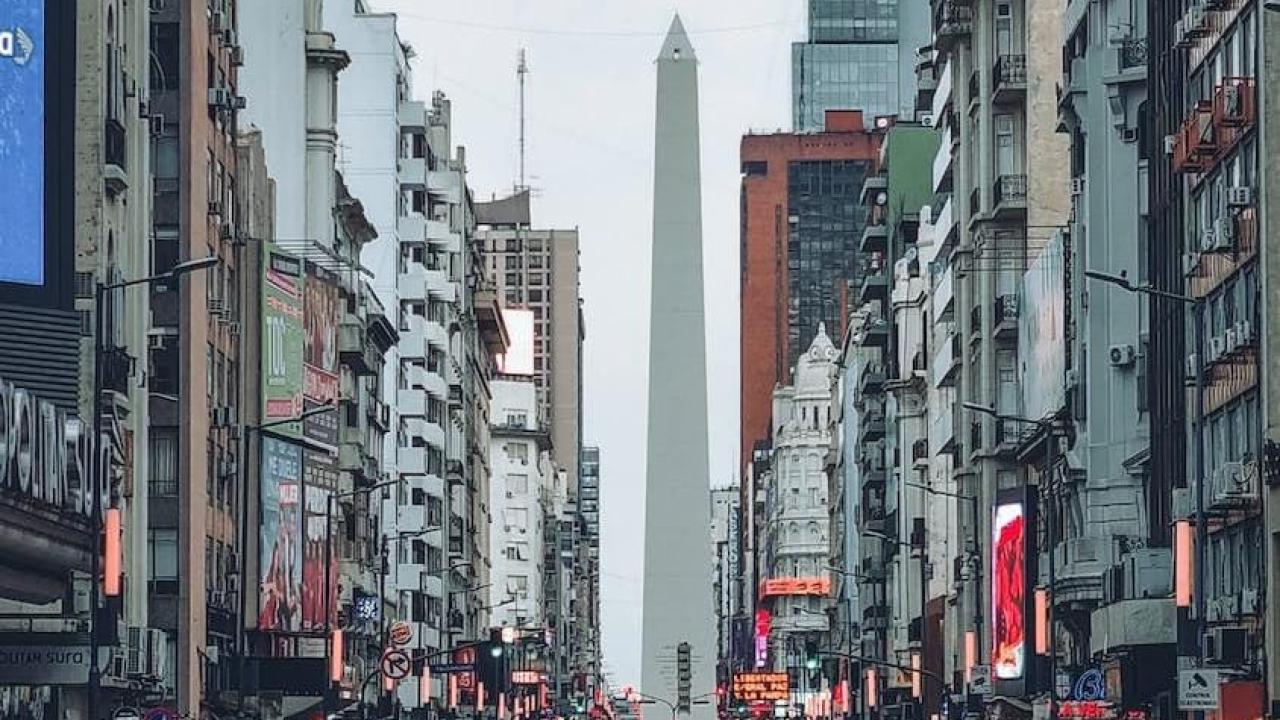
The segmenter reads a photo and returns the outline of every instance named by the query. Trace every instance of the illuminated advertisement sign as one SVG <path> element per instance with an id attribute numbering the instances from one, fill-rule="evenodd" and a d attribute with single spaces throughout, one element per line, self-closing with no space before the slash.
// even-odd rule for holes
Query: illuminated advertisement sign
<path id="1" fill-rule="evenodd" d="M 750 672 L 748 673 L 738 673 L 733 676 L 732 695 L 734 699 L 745 702 L 776 701 L 787 701 L 790 695 L 789 676 L 786 672 Z"/>
<path id="2" fill-rule="evenodd" d="M 1027 533 L 1024 502 L 1008 502 L 996 505 L 992 526 L 992 567 L 993 639 L 992 666 L 996 678 L 1000 680 L 1017 680 L 1024 676 L 1026 656 L 1026 543 Z"/>
<path id="3" fill-rule="evenodd" d="M 301 609 L 301 625 L 303 630 L 318 630 L 336 624 L 338 601 L 333 599 L 338 597 L 337 553 L 330 553 L 330 566 L 327 574 L 325 567 L 326 542 L 328 518 L 326 512 L 332 494 L 337 491 L 339 471 L 335 458 L 326 451 L 303 450 L 302 480 L 304 507 L 304 519 Z M 325 618 L 326 598 L 332 599 L 329 604 L 330 618 Z M 330 586 L 325 588 L 326 576 Z"/>
<path id="4" fill-rule="evenodd" d="M 298 416 L 303 412 L 304 376 L 304 278 L 301 260 L 269 247 L 264 254 L 263 287 L 262 368 L 263 422 L 270 423 Z M 272 432 L 297 438 L 302 435 L 297 423 L 272 427 Z"/>
<path id="5" fill-rule="evenodd" d="M 260 599 L 258 627 L 262 630 L 297 631 L 301 622 L 302 560 L 303 555 L 301 494 L 302 458 L 300 446 L 264 435 L 261 448 L 262 460 L 260 490 L 261 515 L 260 538 Z"/>
<path id="6" fill-rule="evenodd" d="M 830 579 L 825 577 L 805 577 L 801 578 L 778 578 L 765 580 L 761 584 L 760 593 L 761 597 L 776 596 L 814 595 L 825 596 L 830 594 Z"/>
<path id="7" fill-rule="evenodd" d="M 45 225 L 46 75 L 45 40 L 46 0 L 6 0 L 0 3 L 0 164 L 5 169 L 0 181 L 0 249 L 0 282 L 29 286 L 43 286 L 46 281 L 46 230 Z"/>
<path id="8" fill-rule="evenodd" d="M 306 280 L 304 290 L 304 318 L 305 332 L 303 353 L 304 371 L 303 393 L 304 409 L 308 410 L 328 404 L 337 403 L 339 394 L 338 359 L 338 327 L 343 310 L 337 276 L 309 261 L 306 266 Z M 338 443 L 338 412 L 324 412 L 307 417 L 303 424 L 303 436 L 313 444 L 336 451 Z"/>

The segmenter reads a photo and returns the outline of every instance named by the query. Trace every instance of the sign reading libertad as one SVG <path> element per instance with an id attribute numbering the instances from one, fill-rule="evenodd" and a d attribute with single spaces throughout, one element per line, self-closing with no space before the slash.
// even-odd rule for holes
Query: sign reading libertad
<path id="1" fill-rule="evenodd" d="M 789 675 L 784 672 L 755 672 L 753 673 L 737 673 L 733 679 L 733 697 L 737 700 L 745 702 L 762 702 L 787 701 L 789 697 Z"/>

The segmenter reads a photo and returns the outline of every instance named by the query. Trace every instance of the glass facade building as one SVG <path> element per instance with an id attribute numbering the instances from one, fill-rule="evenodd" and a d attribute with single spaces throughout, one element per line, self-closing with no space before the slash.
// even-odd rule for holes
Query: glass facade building
<path id="1" fill-rule="evenodd" d="M 794 365 L 799 353 L 810 346 L 820 323 L 824 323 L 832 334 L 838 334 L 844 326 L 843 314 L 849 305 L 845 298 L 856 297 L 862 274 L 862 258 L 858 245 L 866 220 L 866 206 L 857 200 L 870 165 L 867 161 L 851 160 L 795 161 L 788 164 L 788 216 L 791 231 L 787 234 L 788 292 L 789 303 L 787 325 L 791 355 L 789 362 Z"/>
<path id="2" fill-rule="evenodd" d="M 917 49 L 929 42 L 929 4 L 925 2 L 903 2 L 899 0 L 809 0 L 809 41 L 792 44 L 792 97 L 793 127 L 796 132 L 822 132 L 825 112 L 834 109 L 860 109 L 868 119 L 883 115 L 895 115 L 908 119 L 913 119 L 915 95 L 915 56 Z"/>

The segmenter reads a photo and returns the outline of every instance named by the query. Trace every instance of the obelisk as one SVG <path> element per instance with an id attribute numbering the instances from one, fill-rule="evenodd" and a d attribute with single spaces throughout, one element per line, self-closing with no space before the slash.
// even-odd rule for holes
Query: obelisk
<path id="1" fill-rule="evenodd" d="M 686 641 L 691 646 L 691 698 L 715 692 L 715 626 L 712 613 L 706 362 L 701 207 L 697 59 L 678 15 L 674 18 L 657 61 L 656 123 L 649 368 L 649 387 L 642 639 L 642 672 L 640 692 L 673 702 L 678 701 L 677 647 Z M 692 717 L 712 719 L 715 707 L 713 694 L 711 704 L 693 705 Z"/>

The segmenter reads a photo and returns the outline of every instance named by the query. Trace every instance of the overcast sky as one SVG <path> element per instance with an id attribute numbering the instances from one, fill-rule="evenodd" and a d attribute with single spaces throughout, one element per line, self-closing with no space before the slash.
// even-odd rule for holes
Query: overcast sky
<path id="1" fill-rule="evenodd" d="M 401 37 L 415 49 L 415 88 L 424 100 L 439 88 L 453 99 L 455 144 L 466 145 L 470 185 L 479 200 L 509 191 L 517 176 L 518 98 L 515 70 L 518 50 L 525 47 L 531 71 L 527 86 L 528 175 L 535 190 L 534 226 L 581 228 L 586 324 L 584 443 L 601 446 L 604 667 L 616 684 L 639 682 L 643 499 L 645 452 L 655 59 L 674 12 L 678 9 L 700 60 L 704 249 L 707 306 L 711 485 L 724 485 L 735 479 L 738 423 L 738 306 L 739 140 L 748 128 L 772 130 L 789 126 L 789 45 L 804 34 L 805 0 L 635 0 L 372 0 L 375 8 L 399 13 Z"/>

